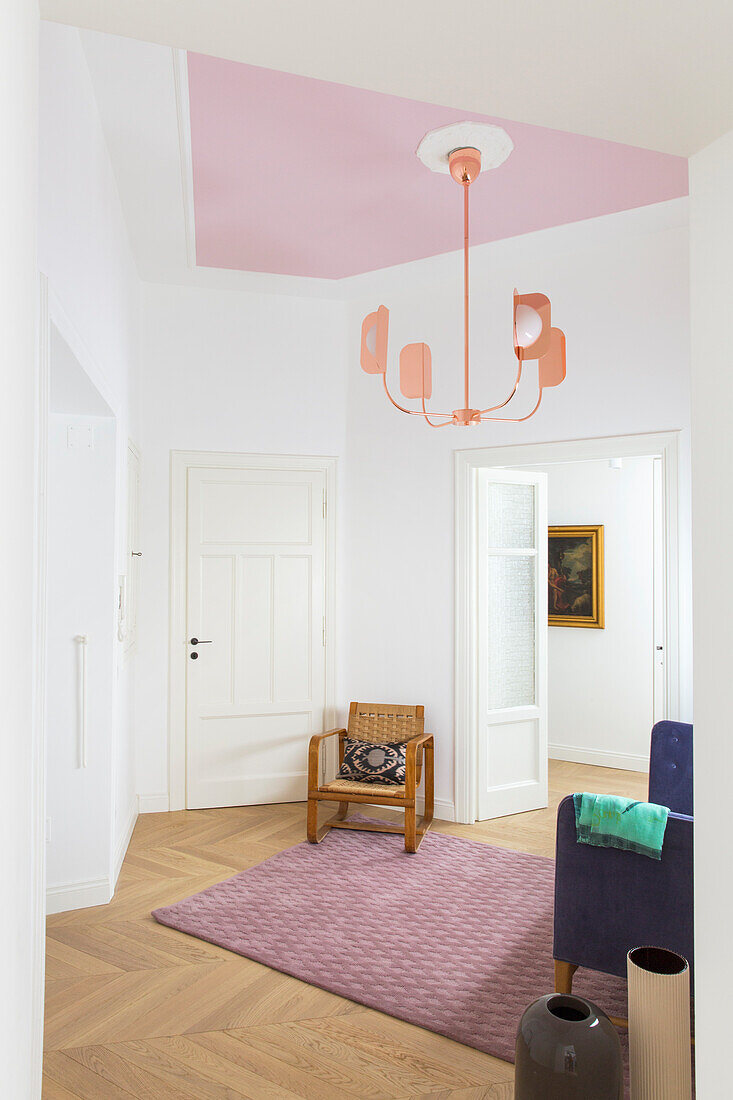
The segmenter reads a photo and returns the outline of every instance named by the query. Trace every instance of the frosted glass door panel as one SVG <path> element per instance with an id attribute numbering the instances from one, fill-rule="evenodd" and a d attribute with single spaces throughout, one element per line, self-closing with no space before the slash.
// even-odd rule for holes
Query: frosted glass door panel
<path id="1" fill-rule="evenodd" d="M 487 662 L 487 707 L 491 710 L 534 705 L 536 677 L 536 622 L 535 618 L 536 582 L 535 558 L 523 556 L 497 556 L 489 554 L 487 565 L 487 606 L 485 610 L 487 626 L 486 648 Z"/>
<path id="2" fill-rule="evenodd" d="M 499 549 L 534 549 L 536 545 L 535 506 L 535 486 L 530 484 L 492 483 L 485 486 L 486 534 L 488 547 Z"/>
<path id="3" fill-rule="evenodd" d="M 526 811 L 547 805 L 547 536 L 546 475 L 503 470 L 481 469 L 477 470 L 477 569 L 478 693 L 477 799 L 479 820 Z"/>

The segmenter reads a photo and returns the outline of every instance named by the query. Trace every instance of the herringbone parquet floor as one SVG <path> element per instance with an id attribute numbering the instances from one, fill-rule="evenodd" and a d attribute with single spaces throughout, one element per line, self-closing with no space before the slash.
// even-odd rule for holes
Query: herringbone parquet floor
<path id="1" fill-rule="evenodd" d="M 149 915 L 153 908 L 179 900 L 304 839 L 305 805 L 289 804 L 146 815 L 139 817 L 113 901 L 109 905 L 52 916 L 48 922 L 46 1025 L 43 1096 L 48 1100 L 130 1100 L 304 1098 L 311 1100 L 420 1097 L 430 1100 L 510 1100 L 514 1067 L 495 1058 L 305 984 L 259 964 L 156 924 Z M 548 809 L 468 827 L 439 822 L 438 830 L 538 854 L 553 855 L 555 808 L 563 794 L 582 789 L 644 797 L 646 776 L 552 761 L 551 766 L 551 804 Z"/>

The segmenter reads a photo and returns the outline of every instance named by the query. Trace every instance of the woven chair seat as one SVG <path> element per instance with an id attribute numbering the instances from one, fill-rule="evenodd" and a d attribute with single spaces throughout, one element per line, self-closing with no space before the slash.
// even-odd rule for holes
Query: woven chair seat
<path id="1" fill-rule="evenodd" d="M 397 797 L 402 798 L 406 797 L 406 790 L 405 785 L 389 784 L 374 782 L 362 782 L 342 779 L 333 781 L 320 787 L 321 792 L 382 796 Z"/>

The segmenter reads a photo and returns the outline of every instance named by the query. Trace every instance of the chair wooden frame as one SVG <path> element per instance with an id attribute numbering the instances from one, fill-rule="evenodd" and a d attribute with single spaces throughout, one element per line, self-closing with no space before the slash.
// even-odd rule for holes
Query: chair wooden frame
<path id="1" fill-rule="evenodd" d="M 350 705 L 348 730 L 342 728 L 311 736 L 308 758 L 308 789 L 307 840 L 312 843 L 319 843 L 331 828 L 341 828 L 402 834 L 405 838 L 405 851 L 412 853 L 416 852 L 433 819 L 434 807 L 434 736 L 424 733 L 424 707 L 381 704 L 360 704 L 353 701 Z M 339 790 L 328 789 L 330 785 L 319 781 L 321 746 L 327 737 L 339 736 L 339 766 L 343 761 L 345 740 L 348 735 L 383 743 L 405 742 L 406 746 L 406 775 L 404 789 L 400 786 L 394 796 L 382 792 L 373 794 L 362 793 L 363 784 L 353 783 L 354 793 L 348 790 L 348 781 L 339 781 Z M 345 821 L 350 803 L 404 808 L 404 825 Z M 320 802 L 338 802 L 338 811 L 330 818 L 318 826 L 318 811 Z M 424 760 L 424 813 L 417 819 L 417 793 L 423 773 Z M 405 731 L 415 729 L 415 735 L 404 737 Z"/>

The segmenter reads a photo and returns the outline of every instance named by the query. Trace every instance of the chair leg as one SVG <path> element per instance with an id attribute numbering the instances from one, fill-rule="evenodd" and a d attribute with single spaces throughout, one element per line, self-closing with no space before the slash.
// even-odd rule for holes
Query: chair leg
<path id="1" fill-rule="evenodd" d="M 307 840 L 311 843 L 319 843 L 325 836 L 331 827 L 331 822 L 336 821 L 344 820 L 348 812 L 349 802 L 340 802 L 336 813 L 318 828 L 318 810 L 319 800 L 310 798 L 309 797 L 307 811 Z"/>
<path id="2" fill-rule="evenodd" d="M 568 995 L 572 993 L 572 986 L 574 973 L 578 968 L 577 964 L 570 963 L 560 960 L 554 959 L 555 975 L 555 992 Z"/>
<path id="3" fill-rule="evenodd" d="M 307 840 L 311 843 L 316 843 L 323 838 L 318 836 L 318 800 L 309 798 L 307 808 Z"/>
<path id="4" fill-rule="evenodd" d="M 432 739 L 425 745 L 425 769 L 424 792 L 425 805 L 422 825 L 426 832 L 432 822 L 434 813 L 434 747 Z"/>
<path id="5" fill-rule="evenodd" d="M 417 840 L 416 817 L 416 806 L 408 807 L 405 810 L 405 851 L 409 853 L 416 853 L 418 845 Z"/>

